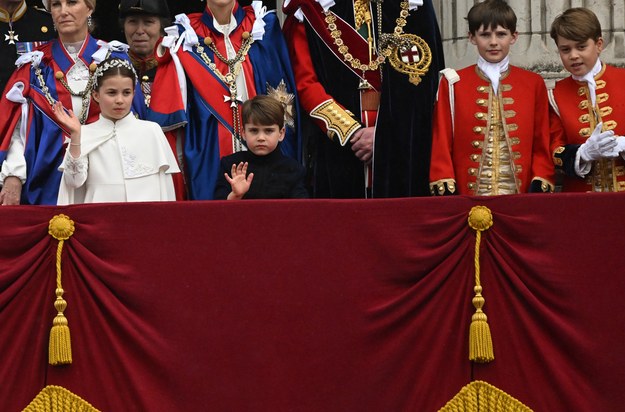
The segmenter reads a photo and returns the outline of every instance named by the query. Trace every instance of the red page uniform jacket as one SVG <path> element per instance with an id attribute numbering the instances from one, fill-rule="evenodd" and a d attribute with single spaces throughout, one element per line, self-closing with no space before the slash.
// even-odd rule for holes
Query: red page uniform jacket
<path id="1" fill-rule="evenodd" d="M 540 76 L 513 66 L 501 75 L 498 94 L 494 94 L 489 79 L 474 65 L 458 71 L 460 79 L 454 86 L 454 111 L 450 103 L 449 82 L 443 77 L 439 90 L 438 101 L 435 107 L 432 155 L 430 171 L 430 190 L 433 195 L 455 194 L 476 195 L 494 195 L 552 191 L 554 169 L 549 148 L 548 96 L 544 82 Z"/>
<path id="2" fill-rule="evenodd" d="M 625 92 L 623 88 L 625 77 L 625 70 L 604 64 L 600 73 L 595 77 L 596 85 L 596 108 L 592 107 L 587 82 L 579 82 L 570 77 L 557 82 L 552 95 L 551 127 L 553 159 L 556 165 L 563 168 L 565 174 L 562 191 L 569 192 L 612 192 L 625 190 L 625 161 L 620 157 L 613 159 L 604 159 L 593 162 L 590 172 L 583 178 L 577 176 L 574 170 L 575 157 L 580 144 L 585 142 L 599 122 L 603 122 L 603 130 L 613 130 L 616 136 L 625 135 Z"/>

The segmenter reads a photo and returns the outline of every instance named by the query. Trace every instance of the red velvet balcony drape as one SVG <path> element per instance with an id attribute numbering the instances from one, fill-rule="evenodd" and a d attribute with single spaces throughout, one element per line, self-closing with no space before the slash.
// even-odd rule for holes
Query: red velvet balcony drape
<path id="1" fill-rule="evenodd" d="M 469 197 L 359 201 L 272 201 L 111 204 L 58 207 L 2 207 L 0 230 L 0 403 L 2 411 L 20 411 L 47 385 L 61 385 L 104 411 L 436 411 L 473 379 L 487 381 L 537 411 L 603 411 L 623 409 L 625 376 L 625 281 L 622 276 L 625 259 L 621 250 L 625 195 L 560 194 L 551 196 L 523 195 L 482 199 Z M 468 332 L 473 306 L 475 232 L 466 224 L 469 210 L 478 203 L 492 209 L 494 226 L 482 234 L 481 277 L 495 352 L 493 363 L 473 366 L 468 360 Z M 47 233 L 49 219 L 62 212 L 75 222 L 76 232 L 63 246 L 63 284 L 72 339 L 73 364 L 57 368 L 47 364 L 48 337 L 54 316 L 55 258 L 58 242 Z"/>

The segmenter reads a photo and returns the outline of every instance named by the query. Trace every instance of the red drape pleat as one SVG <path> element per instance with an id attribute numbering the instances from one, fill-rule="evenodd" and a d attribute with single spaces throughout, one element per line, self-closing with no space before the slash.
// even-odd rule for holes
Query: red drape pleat
<path id="1" fill-rule="evenodd" d="M 103 411 L 436 411 L 473 379 L 482 379 L 505 391 L 537 411 L 575 410 L 580 411 L 619 410 L 623 402 L 625 332 L 622 327 L 625 314 L 625 283 L 620 279 L 625 260 L 618 244 L 625 224 L 618 219 L 625 200 L 622 195 L 565 194 L 549 196 L 523 195 L 483 199 L 469 197 L 356 201 L 335 200 L 153 203 L 85 205 L 65 207 L 2 207 L 0 234 L 0 357 L 0 404 L 5 411 L 21 411 L 45 385 L 62 385 Z M 475 233 L 467 224 L 468 211 L 478 203 L 490 207 L 495 225 L 482 234 L 481 277 L 496 360 L 482 366 L 468 361 L 468 333 L 473 307 Z M 48 337 L 54 315 L 55 255 L 58 242 L 47 234 L 49 219 L 62 212 L 75 221 L 76 233 L 63 245 L 63 280 L 74 363 L 61 367 L 47 366 Z"/>

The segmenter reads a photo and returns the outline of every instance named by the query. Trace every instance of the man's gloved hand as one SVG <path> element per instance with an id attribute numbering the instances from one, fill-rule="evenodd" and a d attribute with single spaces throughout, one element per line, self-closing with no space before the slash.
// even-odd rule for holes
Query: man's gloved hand
<path id="1" fill-rule="evenodd" d="M 617 143 L 616 147 L 613 149 L 612 153 L 612 157 L 616 157 L 620 156 L 625 158 L 625 136 L 616 136 L 615 139 Z"/>
<path id="2" fill-rule="evenodd" d="M 617 142 L 614 136 L 614 131 L 608 131 L 602 132 L 602 123 L 599 122 L 589 138 L 579 147 L 579 151 L 581 159 L 588 162 L 608 157 L 615 157 L 614 151 L 617 146 Z"/>

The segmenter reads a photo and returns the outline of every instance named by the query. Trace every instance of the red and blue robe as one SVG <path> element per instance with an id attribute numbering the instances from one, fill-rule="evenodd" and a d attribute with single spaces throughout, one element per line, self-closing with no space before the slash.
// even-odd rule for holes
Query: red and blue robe
<path id="1" fill-rule="evenodd" d="M 72 107 L 71 95 L 54 75 L 60 71 L 66 74 L 75 63 L 57 38 L 37 49 L 44 54 L 39 66 L 43 80 L 43 86 L 37 76 L 36 69 L 32 63 L 26 64 L 17 69 L 9 80 L 6 91 L 19 82 L 23 84 L 23 97 L 27 100 L 28 111 L 26 126 L 26 137 L 24 153 L 27 167 L 27 176 L 21 192 L 21 204 L 38 205 L 36 204 L 56 205 L 61 176 L 58 168 L 62 162 L 66 147 L 65 139 L 67 135 L 55 121 L 51 105 L 42 86 L 47 88 L 50 96 L 53 100 L 62 102 L 65 107 Z M 11 101 L 4 96 L 0 101 L 0 164 L 6 159 L 12 136 L 22 114 L 22 105 Z M 93 61 L 93 55 L 100 47 L 92 36 L 88 36 L 78 56 L 88 68 Z M 139 89 L 133 103 L 133 112 L 141 117 L 145 115 L 145 101 Z M 86 124 L 97 120 L 100 111 L 98 104 L 90 104 Z M 112 51 L 109 57 L 118 57 L 128 60 L 127 53 Z"/>
<path id="2" fill-rule="evenodd" d="M 176 52 L 185 75 L 183 80 L 178 77 L 174 61 L 168 51 L 159 61 L 159 67 L 152 89 L 151 103 L 148 112 L 148 119 L 157 122 L 167 131 L 175 130 L 185 124 L 182 146 L 188 200 L 204 200 L 213 199 L 215 187 L 220 170 L 220 158 L 235 152 L 232 136 L 234 129 L 231 102 L 223 99 L 230 94 L 228 87 L 206 64 L 194 46 L 190 51 L 182 47 Z M 284 83 L 287 93 L 295 95 L 295 83 L 285 43 L 276 14 L 271 12 L 264 15 L 264 34 L 262 38 L 253 42 L 242 65 L 248 97 L 270 93 Z M 221 73 L 228 73 L 227 66 L 217 58 L 204 42 L 204 38 L 210 38 L 222 55 L 227 56 L 224 35 L 215 29 L 211 12 L 207 7 L 204 12 L 189 15 L 190 24 L 197 35 L 199 43 L 208 57 L 214 62 Z M 235 3 L 232 14 L 236 22 L 236 27 L 229 36 L 235 50 L 239 50 L 243 42 L 243 32 L 251 33 L 256 19 L 255 10 L 250 6 L 242 7 Z M 279 146 L 285 155 L 301 161 L 301 148 L 297 118 L 297 99 L 293 98 L 295 118 L 295 127 L 287 127 L 285 139 Z M 180 90 L 180 80 L 186 84 L 186 98 Z M 178 26 L 180 35 L 184 35 L 184 26 Z"/>

